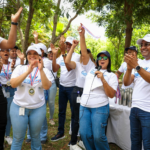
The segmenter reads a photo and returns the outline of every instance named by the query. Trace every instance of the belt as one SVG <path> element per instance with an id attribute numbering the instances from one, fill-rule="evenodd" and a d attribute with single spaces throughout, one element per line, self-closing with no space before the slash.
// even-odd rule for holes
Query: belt
<path id="1" fill-rule="evenodd" d="M 4 84 L 2 84 L 2 87 L 10 87 L 8 85 Z"/>

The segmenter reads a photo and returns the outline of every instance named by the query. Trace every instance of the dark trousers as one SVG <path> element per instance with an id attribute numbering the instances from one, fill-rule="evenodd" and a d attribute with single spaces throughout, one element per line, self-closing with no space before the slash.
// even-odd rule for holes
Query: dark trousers
<path id="1" fill-rule="evenodd" d="M 5 149 L 3 148 L 4 140 L 5 131 L 7 122 L 7 100 L 4 96 L 2 91 L 2 87 L 0 85 L 0 150 L 1 150 Z"/>
<path id="2" fill-rule="evenodd" d="M 65 87 L 61 85 L 59 87 L 59 116 L 58 114 L 59 120 L 58 133 L 62 135 L 64 134 L 64 126 L 66 117 L 66 113 L 67 103 L 69 99 L 71 111 L 72 112 L 73 112 L 72 105 L 71 97 L 72 91 L 74 87 Z M 74 118 L 73 113 L 72 113 L 71 118 L 71 123 L 73 129 L 73 124 Z"/>
<path id="3" fill-rule="evenodd" d="M 75 87 L 74 88 L 72 93 L 72 97 L 73 111 L 74 119 L 72 132 L 71 139 L 71 144 L 74 145 L 77 143 L 77 136 L 79 128 L 79 115 L 80 103 L 77 103 L 77 97 L 80 96 L 80 98 L 83 92 L 83 88 Z"/>
<path id="4" fill-rule="evenodd" d="M 142 110 L 138 108 L 135 108 L 135 107 L 131 109 L 130 115 L 130 119 L 131 135 L 131 150 L 141 150 L 142 148 L 142 142 L 143 140 L 144 150 L 150 150 L 150 112 L 147 112 Z"/>

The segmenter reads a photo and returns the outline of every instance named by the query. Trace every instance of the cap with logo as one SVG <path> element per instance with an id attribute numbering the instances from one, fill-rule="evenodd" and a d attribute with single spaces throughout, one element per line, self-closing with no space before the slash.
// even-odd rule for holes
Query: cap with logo
<path id="1" fill-rule="evenodd" d="M 37 47 L 34 43 L 34 45 L 29 46 L 26 52 L 26 55 L 29 51 L 33 50 L 36 51 L 40 56 L 42 53 L 38 46 Z"/>
<path id="2" fill-rule="evenodd" d="M 150 34 L 146 34 L 143 38 L 137 40 L 137 44 L 141 45 L 141 44 L 143 40 L 147 42 L 150 42 Z"/>
<path id="3" fill-rule="evenodd" d="M 75 40 L 73 37 L 69 36 L 68 38 L 67 36 L 65 43 L 68 42 L 72 44 L 73 42 L 73 40 Z"/>
<path id="4" fill-rule="evenodd" d="M 136 51 L 138 54 L 138 48 L 137 50 L 136 46 L 131 46 L 126 48 L 125 47 L 125 51 L 126 51 L 130 50 L 128 49 Z"/>

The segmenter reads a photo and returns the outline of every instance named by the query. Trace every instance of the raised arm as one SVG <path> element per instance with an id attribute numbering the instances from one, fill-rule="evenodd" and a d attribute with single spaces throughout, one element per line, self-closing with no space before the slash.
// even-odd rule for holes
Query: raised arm
<path id="1" fill-rule="evenodd" d="M 52 50 L 53 54 L 53 59 L 52 64 L 53 72 L 57 72 L 58 71 L 60 67 L 56 62 L 56 60 L 58 49 L 57 50 L 51 42 L 50 46 Z"/>
<path id="2" fill-rule="evenodd" d="M 24 54 L 25 53 L 23 53 L 18 49 L 16 53 L 17 53 L 17 55 L 20 59 L 20 64 L 23 65 L 24 65 L 24 56 L 25 58 Z"/>
<path id="3" fill-rule="evenodd" d="M 38 44 L 38 35 L 37 31 L 34 31 L 33 34 L 35 42 L 35 44 Z"/>
<path id="4" fill-rule="evenodd" d="M 45 90 L 48 90 L 51 86 L 52 85 L 51 81 L 48 80 L 47 76 L 46 76 L 44 71 L 43 70 L 43 61 L 41 57 L 39 63 L 38 61 L 38 66 L 40 73 L 41 77 L 42 85 Z"/>
<path id="5" fill-rule="evenodd" d="M 78 27 L 78 29 L 80 37 L 80 44 L 81 52 L 82 56 L 81 54 L 82 58 L 82 61 L 84 65 L 87 65 L 89 61 L 90 57 L 88 54 L 85 40 L 85 30 L 82 26 L 82 23 L 80 27 Z"/>
<path id="6" fill-rule="evenodd" d="M 3 39 L 0 45 L 0 48 L 5 49 L 9 49 L 14 47 L 16 42 L 17 32 L 17 25 L 15 25 L 11 24 L 11 27 L 9 35 L 8 40 L 4 39 L 4 41 Z M 11 21 L 14 23 L 17 23 L 19 19 L 21 13 L 23 9 L 22 6 L 14 16 L 12 13 L 11 17 Z"/>
<path id="7" fill-rule="evenodd" d="M 75 40 L 73 40 L 73 43 L 71 48 L 68 54 L 67 55 L 66 59 L 65 57 L 65 62 L 66 66 L 70 67 L 71 69 L 75 69 L 76 68 L 76 64 L 73 60 L 72 62 L 71 59 L 73 53 L 76 46 L 78 45 L 79 41 Z"/>

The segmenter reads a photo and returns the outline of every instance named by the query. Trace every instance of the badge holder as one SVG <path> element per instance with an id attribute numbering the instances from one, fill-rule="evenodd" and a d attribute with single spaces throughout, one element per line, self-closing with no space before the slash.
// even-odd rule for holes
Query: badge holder
<path id="1" fill-rule="evenodd" d="M 25 108 L 21 107 L 19 109 L 19 116 L 22 116 L 20 115 L 24 116 L 25 114 Z"/>
<path id="2" fill-rule="evenodd" d="M 77 91 L 78 94 L 77 101 L 75 102 L 80 103 L 81 100 L 80 93 L 81 92 Z"/>

